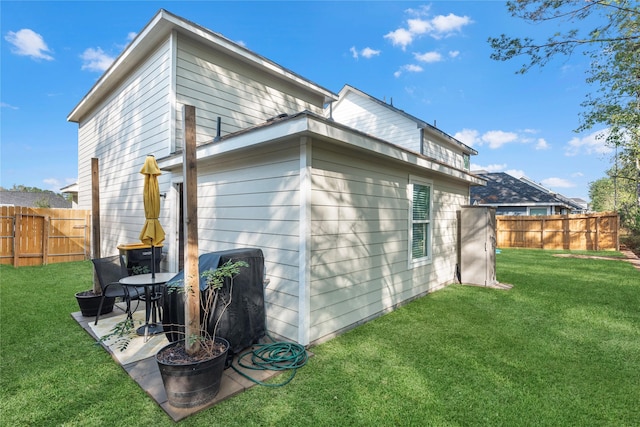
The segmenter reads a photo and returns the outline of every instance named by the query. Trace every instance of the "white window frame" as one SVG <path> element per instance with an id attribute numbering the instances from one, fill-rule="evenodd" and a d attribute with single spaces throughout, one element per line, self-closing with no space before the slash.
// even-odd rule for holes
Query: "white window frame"
<path id="1" fill-rule="evenodd" d="M 408 193 L 409 200 L 408 227 L 408 252 L 409 268 L 413 268 L 432 263 L 433 239 L 432 241 L 433 227 L 433 200 L 434 194 L 433 181 L 418 177 L 410 176 L 409 178 Z M 430 190 L 429 199 L 429 218 L 426 220 L 414 221 L 413 216 L 414 194 L 414 185 L 428 186 Z M 416 258 L 413 257 L 413 227 L 414 223 L 424 223 L 428 224 L 428 229 L 426 235 L 427 242 L 426 245 L 426 255 L 422 257 Z"/>
<path id="2" fill-rule="evenodd" d="M 466 153 L 465 153 L 462 154 L 463 162 L 463 168 L 466 170 L 470 170 L 470 154 Z"/>
<path id="3" fill-rule="evenodd" d="M 542 216 L 549 215 L 549 208 L 547 207 L 529 207 L 527 212 L 529 216 L 533 216 L 538 215 Z M 532 213 L 533 210 L 534 212 L 543 210 L 544 208 L 545 212 L 546 213 Z"/>

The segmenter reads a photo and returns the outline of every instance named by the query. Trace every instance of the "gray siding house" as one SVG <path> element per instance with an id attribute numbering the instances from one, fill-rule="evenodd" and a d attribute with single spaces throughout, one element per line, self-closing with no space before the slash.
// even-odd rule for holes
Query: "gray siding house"
<path id="1" fill-rule="evenodd" d="M 457 224 L 456 213 L 469 199 L 470 186 L 484 183 L 465 168 L 463 156 L 475 152 L 442 135 L 430 139 L 434 152 L 423 152 L 393 133 L 380 136 L 363 125 L 338 119 L 341 97 L 216 33 L 161 9 L 70 113 L 67 120 L 78 123 L 78 204 L 80 209 L 91 209 L 91 157 L 100 159 L 101 253 L 116 253 L 118 244 L 136 242 L 144 221 L 141 168 L 147 154 L 154 154 L 163 173 L 159 178 L 162 201 L 160 220 L 166 231 L 163 268 L 174 272 L 180 267 L 183 122 L 183 105 L 195 105 L 197 118 L 198 206 L 199 246 L 201 253 L 241 247 L 258 247 L 264 252 L 268 286 L 264 289 L 268 328 L 273 333 L 305 345 L 325 340 L 412 299 L 452 283 L 455 277 Z M 324 106 L 335 102 L 333 118 Z"/>
<path id="2" fill-rule="evenodd" d="M 525 177 L 517 178 L 503 172 L 491 173 L 477 170 L 476 175 L 486 180 L 486 186 L 472 187 L 471 192 L 470 205 L 494 207 L 497 215 L 550 215 L 583 213 L 587 210 L 584 205 L 574 200 L 553 192 Z"/>

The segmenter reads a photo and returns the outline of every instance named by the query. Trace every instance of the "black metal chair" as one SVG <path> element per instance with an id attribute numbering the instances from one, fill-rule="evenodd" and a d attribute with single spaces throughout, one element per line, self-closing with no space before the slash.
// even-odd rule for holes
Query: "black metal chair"
<path id="1" fill-rule="evenodd" d="M 126 311 L 128 319 L 132 317 L 131 306 L 131 301 L 140 299 L 140 289 L 133 287 L 124 286 L 119 283 L 120 278 L 128 276 L 126 268 L 123 269 L 120 257 L 119 255 L 101 258 L 91 259 L 102 291 L 102 297 L 100 301 L 98 312 L 96 316 L 95 324 L 97 325 L 105 298 L 112 297 L 122 298 L 126 304 Z"/>

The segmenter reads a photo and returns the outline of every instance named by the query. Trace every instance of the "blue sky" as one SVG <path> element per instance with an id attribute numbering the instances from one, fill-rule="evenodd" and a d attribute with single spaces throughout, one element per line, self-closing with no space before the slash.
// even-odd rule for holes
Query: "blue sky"
<path id="1" fill-rule="evenodd" d="M 472 168 L 522 175 L 566 196 L 588 199 L 588 184 L 604 176 L 612 154 L 596 136 L 602 127 L 580 135 L 572 131 L 580 125 L 580 105 L 588 91 L 596 90 L 585 83 L 590 58 L 580 54 L 556 59 L 542 69 L 534 69 L 523 76 L 514 73 L 526 59 L 503 62 L 491 61 L 488 37 L 502 34 L 545 37 L 558 30 L 557 24 L 530 25 L 509 16 L 502 1 L 362 2 L 310 2 L 122 1 L 15 2 L 2 0 L 0 6 L 1 57 L 0 116 L 0 185 L 9 188 L 16 184 L 58 191 L 77 179 L 77 124 L 65 121 L 67 116 L 137 32 L 162 8 L 221 34 L 336 93 L 346 83 L 432 124 L 476 149 L 480 154 L 472 157 Z"/>

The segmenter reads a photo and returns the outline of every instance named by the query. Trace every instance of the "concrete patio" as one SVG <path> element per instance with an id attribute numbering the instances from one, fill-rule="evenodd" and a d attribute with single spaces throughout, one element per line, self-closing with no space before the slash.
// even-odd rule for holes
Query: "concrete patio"
<path id="1" fill-rule="evenodd" d="M 168 403 L 167 398 L 155 357 L 156 352 L 169 342 L 163 334 L 151 337 L 146 343 L 144 337 L 133 337 L 125 351 L 121 351 L 116 343 L 108 341 L 101 342 L 102 346 L 125 371 L 175 422 L 179 421 L 193 414 L 213 406 L 258 384 L 247 379 L 231 368 L 224 370 L 220 391 L 212 402 L 193 408 L 176 408 Z M 71 313 L 72 318 L 95 340 L 110 332 L 114 325 L 125 318 L 124 311 L 115 307 L 113 312 L 101 316 L 97 325 L 93 325 L 96 317 L 83 317 L 81 312 Z M 251 370 L 237 366 L 237 355 L 233 363 L 240 371 L 261 382 L 277 375 L 281 372 L 268 370 Z M 142 320 L 144 315 L 144 306 L 142 303 L 139 308 L 134 314 L 134 320 Z M 247 359 L 243 363 L 248 364 Z"/>

